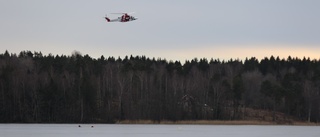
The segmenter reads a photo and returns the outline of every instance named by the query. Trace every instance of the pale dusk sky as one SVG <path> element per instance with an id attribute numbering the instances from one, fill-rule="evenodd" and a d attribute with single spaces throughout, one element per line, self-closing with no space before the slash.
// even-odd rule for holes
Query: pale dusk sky
<path id="1" fill-rule="evenodd" d="M 320 0 L 201 0 L 197 1 L 191 0 L 176 1 L 168 0 L 155 1 L 141 0 L 130 1 L 122 0 L 94 0 L 90 1 L 82 0 L 0 0 L 0 52 L 7 50 L 11 53 L 18 53 L 24 50 L 36 51 L 45 54 L 71 55 L 74 50 L 98 59 L 102 55 L 106 57 L 112 56 L 117 57 L 144 55 L 150 58 L 165 58 L 169 60 L 190 60 L 194 58 L 210 58 L 226 60 L 239 58 L 243 60 L 247 57 L 255 57 L 259 59 L 273 55 L 281 58 L 294 57 L 309 57 L 313 59 L 320 59 Z M 132 16 L 139 17 L 136 21 L 124 23 L 107 23 L 103 17 L 107 14 L 111 19 L 118 16 L 110 14 L 115 12 L 135 12 Z"/>

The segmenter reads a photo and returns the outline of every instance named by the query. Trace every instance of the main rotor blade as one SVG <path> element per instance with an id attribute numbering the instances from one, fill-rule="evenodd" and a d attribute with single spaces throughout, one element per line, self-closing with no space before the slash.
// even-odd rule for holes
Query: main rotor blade
<path id="1" fill-rule="evenodd" d="M 109 13 L 112 14 L 128 14 L 126 13 Z"/>
<path id="2" fill-rule="evenodd" d="M 136 12 L 131 12 L 127 13 L 109 13 L 112 14 L 126 14 L 131 15 L 129 14 L 134 14 Z"/>

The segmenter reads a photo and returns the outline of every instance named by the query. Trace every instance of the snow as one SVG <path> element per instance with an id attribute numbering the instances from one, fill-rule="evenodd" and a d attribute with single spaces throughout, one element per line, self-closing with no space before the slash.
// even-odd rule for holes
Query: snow
<path id="1" fill-rule="evenodd" d="M 315 126 L 269 126 L 241 125 L 237 125 L 233 126 L 229 125 L 134 125 L 100 124 L 0 124 L 0 137 L 108 137 L 106 136 L 115 137 L 320 137 L 320 132 L 319 127 Z M 81 127 L 77 126 L 81 125 Z"/>

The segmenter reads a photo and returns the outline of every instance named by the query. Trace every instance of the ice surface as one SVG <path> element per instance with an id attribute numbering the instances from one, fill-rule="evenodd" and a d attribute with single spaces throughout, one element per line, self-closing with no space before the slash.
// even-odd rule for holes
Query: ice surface
<path id="1" fill-rule="evenodd" d="M 0 137 L 320 137 L 320 127 L 316 126 L 253 126 L 247 125 L 243 126 L 205 125 L 125 125 L 107 124 L 0 124 Z M 81 127 L 77 126 L 81 125 Z"/>

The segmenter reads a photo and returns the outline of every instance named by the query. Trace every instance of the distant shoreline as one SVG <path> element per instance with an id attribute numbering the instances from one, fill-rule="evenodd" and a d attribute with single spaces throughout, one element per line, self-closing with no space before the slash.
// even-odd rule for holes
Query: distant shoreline
<path id="1" fill-rule="evenodd" d="M 61 122 L 55 123 L 0 123 L 1 124 L 112 124 L 132 124 L 132 125 L 136 124 L 143 125 L 147 124 L 154 125 L 279 125 L 298 126 L 320 126 L 320 123 L 309 122 L 303 121 L 289 121 L 285 122 L 273 121 L 269 121 L 249 120 L 190 120 L 172 121 L 164 120 L 160 121 L 146 120 L 124 120 L 120 121 L 116 121 L 115 123 L 99 123 L 101 122 L 95 123 L 96 122 L 90 123 L 65 123 Z"/>
<path id="2" fill-rule="evenodd" d="M 319 123 L 307 122 L 300 121 L 288 122 L 280 122 L 266 121 L 248 120 L 205 120 L 192 120 L 174 121 L 165 121 L 167 120 L 161 121 L 143 120 L 124 120 L 122 121 L 118 121 L 114 124 L 171 124 L 175 125 L 174 124 L 180 125 L 178 124 L 191 125 L 288 125 L 307 126 L 320 126 L 320 124 Z"/>

